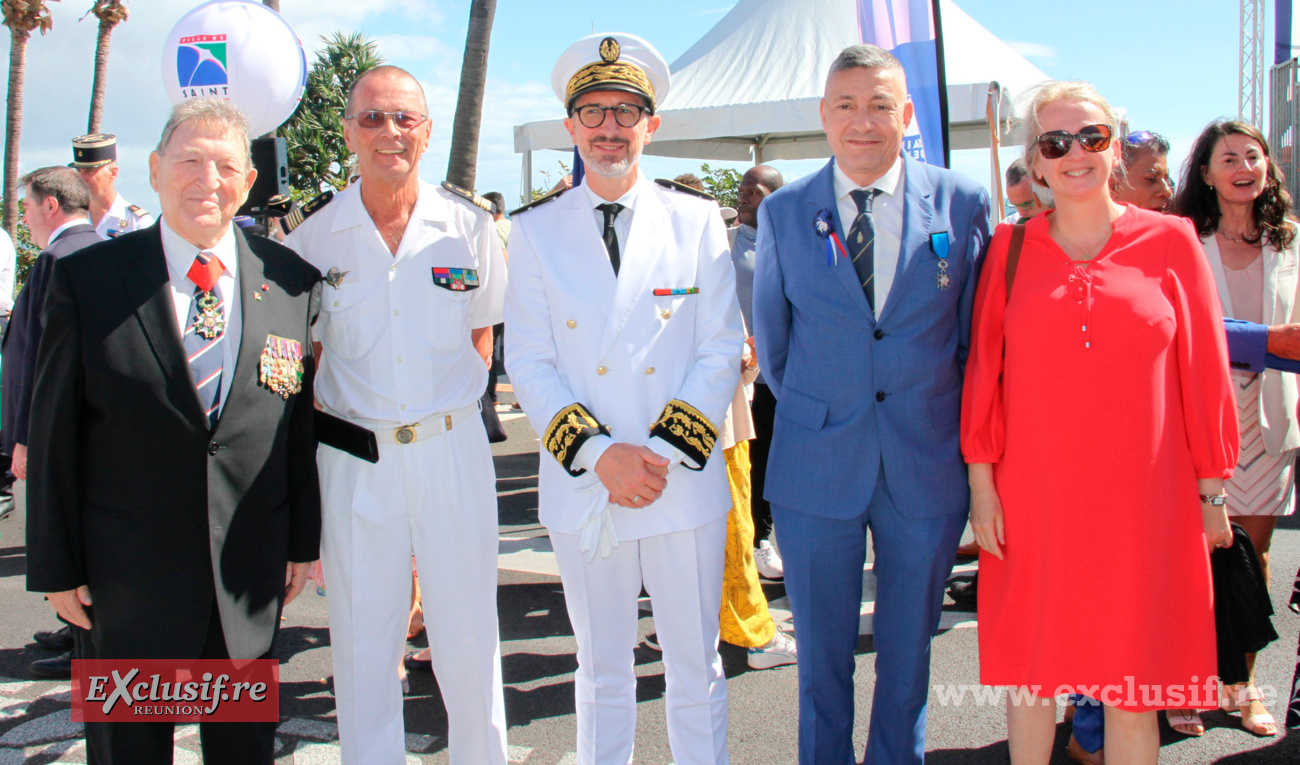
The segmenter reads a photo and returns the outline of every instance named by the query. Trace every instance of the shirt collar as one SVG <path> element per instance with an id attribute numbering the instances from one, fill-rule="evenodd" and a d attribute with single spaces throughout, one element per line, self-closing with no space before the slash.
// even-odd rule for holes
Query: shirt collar
<path id="1" fill-rule="evenodd" d="M 82 218 L 69 221 L 59 227 L 52 232 L 49 238 L 49 243 L 47 247 L 55 242 L 62 233 L 71 228 L 78 225 L 89 225 L 88 219 Z"/>
<path id="2" fill-rule="evenodd" d="M 235 276 L 237 266 L 237 249 L 233 222 L 228 228 L 220 240 L 211 248 L 201 250 L 170 228 L 165 218 L 162 218 L 160 228 L 161 237 L 164 254 L 172 274 L 187 275 L 192 264 L 199 252 L 209 252 L 216 256 L 222 264 L 226 273 Z"/>
<path id="3" fill-rule="evenodd" d="M 628 192 L 614 202 L 621 205 L 628 210 L 634 211 L 639 197 L 639 192 L 642 181 L 639 176 L 637 181 Z M 594 210 L 599 205 L 608 204 L 610 200 L 607 200 L 595 193 L 584 181 L 581 186 L 587 194 L 590 202 L 589 207 Z M 639 174 L 639 167 L 637 171 Z"/>
<path id="4" fill-rule="evenodd" d="M 369 222 L 374 224 L 361 198 L 362 179 L 358 179 L 353 185 L 341 192 L 331 204 L 340 206 L 335 215 L 331 229 L 331 234 Z M 452 220 L 452 202 L 435 193 L 430 193 L 431 185 L 420 180 L 417 201 L 412 212 L 412 218 L 428 221 Z"/>
<path id="5" fill-rule="evenodd" d="M 901 154 L 883 175 L 867 186 L 861 187 L 844 173 L 837 162 L 833 162 L 834 189 L 837 200 L 844 199 L 851 191 L 861 188 L 878 190 L 882 193 L 892 197 L 898 195 L 902 188 L 903 170 L 903 162 Z"/>

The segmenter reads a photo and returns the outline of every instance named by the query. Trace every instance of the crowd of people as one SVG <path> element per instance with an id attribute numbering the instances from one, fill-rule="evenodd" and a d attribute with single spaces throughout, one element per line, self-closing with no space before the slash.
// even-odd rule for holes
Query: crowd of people
<path id="1" fill-rule="evenodd" d="M 672 81 L 662 55 L 636 35 L 598 33 L 571 45 L 551 77 L 586 175 L 504 216 L 504 201 L 418 178 L 432 126 L 419 81 L 397 66 L 377 66 L 351 84 L 343 124 L 357 179 L 301 216 L 283 244 L 234 222 L 255 180 L 245 116 L 226 102 L 200 98 L 175 106 L 148 167 L 163 212 L 157 224 L 116 195 L 111 135 L 77 139 L 75 168 L 46 167 L 24 176 L 26 220 L 42 252 L 12 308 L 3 352 L 3 442 L 15 476 L 28 480 L 28 590 L 44 594 L 68 627 L 37 638 L 69 652 L 32 669 L 48 676 L 69 672 L 72 659 L 270 658 L 282 611 L 314 575 L 327 589 L 337 722 L 344 763 L 381 763 L 404 757 L 403 671 L 432 670 L 448 712 L 448 756 L 454 765 L 505 765 L 507 733 L 497 616 L 497 510 L 489 431 L 500 365 L 540 439 L 538 512 L 553 545 L 577 647 L 576 748 L 579 765 L 622 765 L 633 760 L 639 593 L 650 593 L 655 629 L 646 644 L 664 653 L 668 742 L 679 765 L 727 764 L 727 691 L 718 640 L 746 648 L 753 669 L 797 665 L 799 763 L 853 763 L 854 675 L 868 537 L 873 545 L 875 683 L 865 762 L 924 761 L 930 646 L 968 519 L 981 573 L 949 592 L 978 606 L 981 683 L 1018 689 L 1006 706 L 1012 762 L 1050 761 L 1059 696 L 1070 696 L 1070 756 L 1083 762 L 1155 763 L 1159 756 L 1158 709 L 1182 735 L 1204 734 L 1199 711 L 1225 705 L 1258 737 L 1280 732 L 1253 679 L 1255 654 L 1272 640 L 1269 551 L 1276 519 L 1294 512 L 1300 364 L 1300 251 L 1290 200 L 1263 135 L 1243 122 L 1215 121 L 1198 139 L 1175 188 L 1162 136 L 1126 130 L 1104 98 L 1086 82 L 1047 82 L 1026 107 L 1024 155 L 1005 174 L 1010 216 L 992 230 L 989 193 L 976 182 L 900 151 L 913 111 L 902 64 L 870 44 L 844 49 L 827 72 L 821 117 L 833 158 L 819 171 L 788 183 L 768 165 L 746 171 L 730 216 L 691 178 L 652 182 L 639 169 Z M 90 763 L 170 762 L 172 723 L 85 723 Z M 274 723 L 199 724 L 205 762 L 272 762 Z M 759 578 L 783 578 L 798 638 L 776 629 Z M 423 612 L 436 614 L 425 652 L 403 656 Z M 1059 583 L 1087 578 L 1064 599 Z"/>

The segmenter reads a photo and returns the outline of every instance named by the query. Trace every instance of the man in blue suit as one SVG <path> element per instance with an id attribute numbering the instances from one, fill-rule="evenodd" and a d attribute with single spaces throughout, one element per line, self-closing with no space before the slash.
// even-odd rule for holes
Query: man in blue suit
<path id="1" fill-rule="evenodd" d="M 766 489 L 785 562 L 786 585 L 800 642 L 800 764 L 843 765 L 856 762 L 852 747 L 854 653 L 858 642 L 867 529 L 873 534 L 877 588 L 873 628 L 877 676 L 866 763 L 921 763 L 924 751 L 931 637 L 937 629 L 943 589 L 968 512 L 968 480 L 959 445 L 961 392 L 977 273 L 988 239 L 989 201 L 981 186 L 962 176 L 899 156 L 903 134 L 913 115 L 901 64 L 888 51 L 860 44 L 842 51 L 829 72 L 820 115 L 835 159 L 821 170 L 773 193 L 759 209 L 754 310 L 759 361 L 777 402 Z"/>

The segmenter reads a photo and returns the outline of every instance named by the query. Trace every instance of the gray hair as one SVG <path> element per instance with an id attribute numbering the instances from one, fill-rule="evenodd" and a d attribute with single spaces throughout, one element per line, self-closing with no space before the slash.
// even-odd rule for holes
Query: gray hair
<path id="1" fill-rule="evenodd" d="M 209 97 L 187 100 L 175 105 L 167 122 L 164 127 L 156 150 L 159 155 L 164 155 L 175 132 L 183 123 L 190 121 L 198 121 L 211 125 L 225 128 L 228 134 L 234 137 L 242 144 L 248 167 L 253 167 L 249 132 L 251 123 L 237 106 L 223 100 Z"/>
<path id="2" fill-rule="evenodd" d="M 877 46 L 868 44 L 857 44 L 844 49 L 832 63 L 827 76 L 829 77 L 839 72 L 859 68 L 871 68 L 903 72 L 903 67 L 900 61 L 890 52 Z"/>
<path id="3" fill-rule="evenodd" d="M 28 173 L 20 178 L 20 185 L 28 187 L 28 199 L 43 204 L 46 199 L 54 197 L 61 211 L 66 214 L 87 213 L 89 209 L 91 198 L 88 187 L 77 171 L 65 166 L 51 166 L 37 169 Z"/>

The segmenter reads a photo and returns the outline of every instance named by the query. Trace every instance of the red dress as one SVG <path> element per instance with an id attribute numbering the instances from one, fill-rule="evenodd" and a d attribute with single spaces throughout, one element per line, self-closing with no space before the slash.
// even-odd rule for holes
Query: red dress
<path id="1" fill-rule="evenodd" d="M 1214 281 L 1195 232 L 1186 220 L 1125 206 L 1103 251 L 1092 262 L 1072 261 L 1049 236 L 1048 213 L 1029 221 L 1009 305 L 1004 272 L 1012 227 L 1000 226 L 993 237 L 978 285 L 962 412 L 962 449 L 967 463 L 991 463 L 1005 518 L 1004 561 L 981 553 L 978 609 L 981 680 L 986 685 L 1027 686 L 1044 696 L 1077 691 L 1129 710 L 1215 705 L 1216 652 L 1211 576 L 1195 479 L 1229 477 L 1237 460 L 1239 435 L 1221 312 Z"/>

